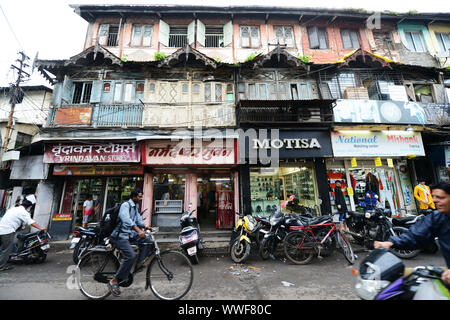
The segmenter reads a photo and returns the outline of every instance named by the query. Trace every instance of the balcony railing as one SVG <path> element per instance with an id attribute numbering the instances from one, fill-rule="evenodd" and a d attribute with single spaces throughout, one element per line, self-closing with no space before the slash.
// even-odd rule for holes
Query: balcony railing
<path id="1" fill-rule="evenodd" d="M 177 48 L 186 46 L 187 42 L 188 42 L 186 34 L 170 34 L 169 39 L 169 47 Z"/>
<path id="2" fill-rule="evenodd" d="M 264 101 L 248 100 L 240 100 L 237 111 L 237 115 L 239 123 L 305 123 L 312 122 L 310 123 L 330 122 L 333 120 L 332 107 L 333 100 L 268 100 Z"/>

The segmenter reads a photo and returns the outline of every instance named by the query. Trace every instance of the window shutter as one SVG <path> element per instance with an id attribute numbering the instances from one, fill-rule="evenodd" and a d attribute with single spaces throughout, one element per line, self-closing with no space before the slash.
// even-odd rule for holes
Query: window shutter
<path id="1" fill-rule="evenodd" d="M 133 25 L 131 45 L 134 46 L 140 46 L 141 44 L 142 26 L 140 25 Z"/>
<path id="2" fill-rule="evenodd" d="M 193 20 L 188 26 L 187 36 L 188 44 L 190 45 L 194 43 L 195 41 L 195 20 Z"/>
<path id="3" fill-rule="evenodd" d="M 145 46 L 151 46 L 151 43 L 153 31 L 153 26 L 149 25 L 144 25 L 143 28 L 142 33 L 143 31 L 143 38 L 142 45 Z"/>
<path id="4" fill-rule="evenodd" d="M 107 24 L 102 24 L 99 26 L 98 37 L 98 43 L 105 46 L 107 45 L 109 29 L 109 25 Z"/>
<path id="5" fill-rule="evenodd" d="M 61 102 L 61 104 L 70 104 L 72 99 L 73 89 L 73 82 L 66 76 L 65 76 L 62 89 Z"/>
<path id="6" fill-rule="evenodd" d="M 206 28 L 204 24 L 199 20 L 197 20 L 197 41 L 203 46 L 205 46 L 206 40 L 206 35 L 205 37 L 206 29 Z"/>
<path id="7" fill-rule="evenodd" d="M 318 28 L 316 27 L 309 27 L 307 31 L 308 31 L 310 49 L 318 49 L 320 45 L 319 43 L 318 34 Z"/>
<path id="8" fill-rule="evenodd" d="M 241 45 L 243 47 L 249 47 L 250 45 L 250 27 L 244 26 L 242 27 L 240 27 L 240 31 Z"/>
<path id="9" fill-rule="evenodd" d="M 260 38 L 259 27 L 250 27 L 251 47 L 252 46 L 253 48 L 261 46 L 260 45 Z"/>
<path id="10" fill-rule="evenodd" d="M 326 31 L 326 29 L 320 29 L 318 30 L 319 44 L 319 48 L 322 49 L 327 49 L 328 47 Z"/>
<path id="11" fill-rule="evenodd" d="M 350 34 L 352 44 L 352 48 L 359 48 L 360 46 L 359 38 L 358 33 L 358 31 L 351 31 L 349 32 Z"/>
<path id="12" fill-rule="evenodd" d="M 103 81 L 97 80 L 98 81 L 93 81 L 91 94 L 89 103 L 98 103 L 100 102 L 103 88 Z"/>
<path id="13" fill-rule="evenodd" d="M 160 20 L 159 25 L 159 42 L 167 47 L 169 46 L 169 42 L 170 26 L 162 20 Z"/>
<path id="14" fill-rule="evenodd" d="M 351 37 L 350 39 L 349 31 L 347 30 L 341 30 L 341 36 L 342 40 L 343 48 L 346 49 L 352 48 Z"/>
<path id="15" fill-rule="evenodd" d="M 293 28 L 291 27 L 285 27 L 285 41 L 287 46 L 289 47 L 293 47 L 294 43 L 294 37 Z"/>
<path id="16" fill-rule="evenodd" d="M 233 29 L 232 21 L 230 21 L 223 26 L 224 46 L 226 46 L 232 43 Z"/>

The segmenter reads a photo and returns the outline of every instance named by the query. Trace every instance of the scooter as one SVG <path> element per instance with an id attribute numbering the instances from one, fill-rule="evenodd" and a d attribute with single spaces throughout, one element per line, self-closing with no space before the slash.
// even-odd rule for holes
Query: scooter
<path id="1" fill-rule="evenodd" d="M 12 262 L 17 262 L 22 261 L 28 263 L 43 263 L 46 259 L 49 248 L 50 248 L 49 241 L 51 238 L 50 234 L 46 231 L 37 231 L 39 232 L 27 233 L 20 233 L 16 236 L 19 241 L 19 245 L 15 251 L 10 255 L 9 260 Z"/>
<path id="2" fill-rule="evenodd" d="M 356 292 L 361 299 L 368 300 L 446 300 L 450 299 L 450 295 L 449 288 L 440 280 L 444 269 L 429 266 L 427 267 L 417 267 L 411 270 L 406 270 L 402 260 L 384 248 L 380 248 L 374 250 L 362 261 L 358 270 L 352 270 L 353 274 L 357 277 L 355 287 Z"/>
<path id="3" fill-rule="evenodd" d="M 198 253 L 203 250 L 202 240 L 200 236 L 200 227 L 198 223 L 197 218 L 193 217 L 193 213 L 197 210 L 191 210 L 191 203 L 189 206 L 189 210 L 185 212 L 181 215 L 180 221 L 180 225 L 182 229 L 179 236 L 180 244 L 182 250 L 186 253 L 192 264 L 199 264 Z"/>
<path id="4" fill-rule="evenodd" d="M 73 237 L 71 243 L 70 249 L 73 249 L 73 261 L 76 265 L 80 258 L 84 253 L 88 251 L 88 249 L 97 245 L 101 243 L 100 234 L 100 227 L 90 227 L 86 228 L 80 227 L 76 227 L 73 233 Z"/>

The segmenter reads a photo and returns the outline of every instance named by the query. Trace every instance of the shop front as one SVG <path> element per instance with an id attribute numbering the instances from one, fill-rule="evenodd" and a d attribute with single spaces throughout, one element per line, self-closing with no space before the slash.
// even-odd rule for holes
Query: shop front
<path id="1" fill-rule="evenodd" d="M 239 212 L 239 182 L 236 164 L 236 139 L 217 139 L 209 141 L 185 139 L 178 142 L 169 140 L 142 140 L 142 163 L 145 169 L 144 182 L 144 206 L 151 215 L 151 224 L 164 228 L 178 228 L 181 213 L 188 210 L 195 210 L 194 214 L 198 219 L 202 229 L 231 229 L 234 224 L 235 212 Z"/>
<path id="2" fill-rule="evenodd" d="M 92 197 L 93 213 L 90 218 L 90 222 L 99 222 L 106 209 L 112 207 L 117 203 L 121 203 L 128 200 L 132 189 L 137 188 L 143 189 L 144 170 L 140 162 L 140 151 L 139 146 L 136 142 L 124 143 L 69 144 L 50 144 L 45 147 L 44 162 L 52 165 L 52 179 L 62 182 L 61 201 L 51 221 L 55 228 L 59 224 L 58 232 L 70 232 L 77 226 L 82 225 L 83 205 L 88 198 Z"/>
<path id="3" fill-rule="evenodd" d="M 335 182 L 338 180 L 342 181 L 342 187 L 347 203 L 348 209 L 354 211 L 363 211 L 364 207 L 371 204 L 371 199 L 375 199 L 385 208 L 390 208 L 394 214 L 404 215 L 418 213 L 413 195 L 414 184 L 416 177 L 412 163 L 409 159 L 425 155 L 423 144 L 420 132 L 392 131 L 332 131 L 331 136 L 334 158 L 328 159 L 326 163 L 332 208 L 334 213 L 337 211 L 334 202 L 334 196 Z"/>
<path id="4" fill-rule="evenodd" d="M 245 156 L 246 164 L 241 166 L 243 203 L 244 211 L 259 216 L 268 216 L 277 209 L 283 212 L 303 212 L 308 211 L 316 215 L 326 214 L 329 210 L 328 191 L 326 184 L 325 157 L 331 157 L 332 153 L 329 132 L 324 130 L 312 131 L 284 130 L 273 129 L 267 132 L 261 131 L 256 138 L 250 138 L 245 148 Z M 294 201 L 284 208 L 280 205 L 292 195 L 295 195 Z M 271 164 L 267 163 L 266 159 L 271 159 Z"/>

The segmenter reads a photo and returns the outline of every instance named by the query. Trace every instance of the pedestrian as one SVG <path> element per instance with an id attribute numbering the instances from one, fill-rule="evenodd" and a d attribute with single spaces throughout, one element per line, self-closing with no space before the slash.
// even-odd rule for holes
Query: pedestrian
<path id="1" fill-rule="evenodd" d="M 434 205 L 431 192 L 430 187 L 426 185 L 426 183 L 425 179 L 419 177 L 418 182 L 419 183 L 414 189 L 414 196 L 419 203 L 419 210 L 435 209 L 435 205 Z"/>
<path id="2" fill-rule="evenodd" d="M 88 223 L 90 220 L 92 216 L 94 211 L 93 206 L 94 206 L 92 194 L 88 194 L 87 199 L 83 204 L 83 210 L 82 227 L 85 228 L 86 228 Z"/>
<path id="3" fill-rule="evenodd" d="M 340 180 L 335 181 L 335 187 L 334 191 L 335 195 L 335 202 L 339 216 L 340 228 L 342 230 L 348 230 L 348 228 L 345 224 L 345 219 L 348 213 L 348 211 L 344 195 L 341 188 L 342 184 Z"/>
<path id="4" fill-rule="evenodd" d="M 47 230 L 47 229 L 38 225 L 31 217 L 29 211 L 33 204 L 28 200 L 24 199 L 21 204 L 8 210 L 0 221 L 0 271 L 5 271 L 13 268 L 7 264 L 10 255 L 13 250 L 14 246 L 14 241 L 17 231 L 21 228 L 22 224 L 30 225 L 40 230 Z"/>
<path id="5" fill-rule="evenodd" d="M 450 182 L 442 182 L 431 187 L 432 193 L 432 198 L 437 209 L 433 213 L 426 216 L 415 224 L 406 232 L 399 236 L 392 236 L 386 241 L 382 242 L 374 241 L 374 247 L 377 248 L 383 247 L 388 249 L 392 247 L 400 249 L 415 249 L 423 247 L 434 241 L 437 236 L 447 267 L 450 267 Z M 450 268 L 442 274 L 442 281 L 450 286 Z"/>
<path id="6" fill-rule="evenodd" d="M 131 245 L 136 243 L 139 247 L 139 255 L 135 266 L 135 270 L 139 270 L 143 268 L 143 262 L 147 255 L 148 255 L 150 239 L 145 235 L 145 225 L 139 213 L 139 203 L 142 199 L 143 195 L 141 189 L 133 189 L 130 194 L 130 199 L 121 205 L 118 217 L 119 221 L 116 227 L 111 234 L 110 238 L 111 242 L 115 247 L 123 252 L 124 256 L 121 264 L 114 277 L 108 284 L 111 292 L 114 296 L 118 296 L 121 294 L 119 286 L 121 281 L 127 281 L 136 259 L 136 254 Z"/>

